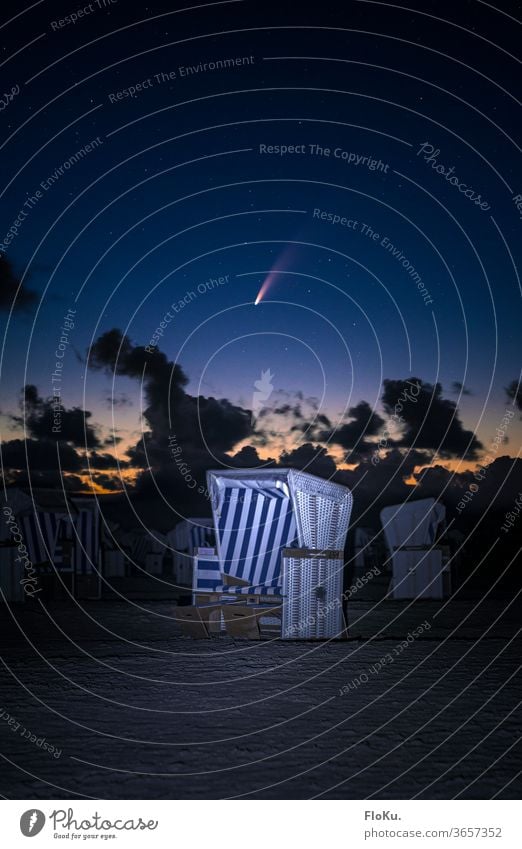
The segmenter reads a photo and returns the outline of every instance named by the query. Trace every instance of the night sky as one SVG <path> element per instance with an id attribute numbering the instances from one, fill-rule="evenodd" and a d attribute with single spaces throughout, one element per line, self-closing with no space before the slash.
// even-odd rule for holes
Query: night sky
<path id="1" fill-rule="evenodd" d="M 514 464 L 520 445 L 520 283 L 517 275 L 522 217 L 517 85 L 520 3 L 422 3 L 422 10 L 368 0 L 314 4 L 235 2 L 204 4 L 186 10 L 160 1 L 143 6 L 106 0 L 86 4 L 38 2 L 3 6 L 2 196 L 0 238 L 2 357 L 2 462 L 6 482 L 105 494 L 125 491 L 138 513 L 161 501 L 165 528 L 179 515 L 203 510 L 171 451 L 173 434 L 192 481 L 214 466 L 296 465 L 353 487 L 357 516 L 378 502 L 392 503 L 412 493 L 440 495 L 455 508 L 480 462 L 490 470 L 472 509 L 483 507 L 501 491 L 499 506 L 508 505 L 516 488 Z M 410 387 L 401 422 L 392 419 L 400 396 Z"/>

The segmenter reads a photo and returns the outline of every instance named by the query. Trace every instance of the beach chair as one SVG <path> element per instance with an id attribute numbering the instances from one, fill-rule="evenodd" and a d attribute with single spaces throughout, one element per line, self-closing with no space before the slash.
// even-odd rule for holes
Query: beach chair
<path id="1" fill-rule="evenodd" d="M 75 598 L 99 598 L 101 594 L 100 517 L 99 510 L 81 509 L 74 513 L 58 513 L 50 511 L 34 511 L 20 519 L 21 524 L 30 560 L 41 575 L 49 575 L 55 578 L 60 572 L 62 583 L 66 584 Z M 55 589 L 60 585 L 55 580 Z"/>
<path id="2" fill-rule="evenodd" d="M 431 498 L 409 501 L 382 509 L 380 516 L 387 546 L 391 555 L 392 575 L 390 585 L 390 597 L 397 600 L 410 599 L 441 599 L 450 594 L 450 579 L 451 575 L 444 548 L 438 542 L 445 520 L 445 507 Z"/>
<path id="3" fill-rule="evenodd" d="M 313 563 L 318 559 L 313 554 L 328 552 L 328 563 L 338 572 L 339 598 L 342 590 L 343 551 L 352 507 L 352 496 L 347 488 L 301 471 L 290 469 L 211 471 L 207 472 L 207 485 L 211 500 L 217 550 L 215 556 L 195 556 L 194 561 L 192 609 L 179 608 L 176 616 L 183 629 L 183 619 L 203 619 L 200 635 L 204 636 L 209 608 L 221 607 L 222 622 L 230 633 L 240 636 L 242 622 L 245 636 L 253 637 L 264 632 L 274 634 L 274 619 L 277 623 L 277 634 L 281 633 L 281 619 L 289 597 L 284 592 L 293 593 L 294 580 L 287 582 L 288 590 L 284 590 L 283 552 L 288 549 L 301 554 L 304 570 L 311 554 Z M 288 621 L 288 633 L 298 634 Z M 292 569 L 296 569 L 294 553 Z"/>

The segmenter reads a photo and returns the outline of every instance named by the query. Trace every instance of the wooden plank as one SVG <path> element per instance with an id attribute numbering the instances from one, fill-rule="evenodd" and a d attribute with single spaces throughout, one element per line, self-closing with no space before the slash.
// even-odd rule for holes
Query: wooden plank
<path id="1" fill-rule="evenodd" d="M 259 626 L 256 613 L 254 607 L 243 605 L 227 604 L 222 607 L 227 633 L 230 636 L 245 639 L 254 639 L 258 640 L 260 636 Z"/>
<path id="2" fill-rule="evenodd" d="M 174 609 L 174 618 L 184 634 L 195 639 L 200 639 L 209 638 L 209 632 L 208 627 L 201 614 L 202 609 L 194 606 L 181 606 Z"/>

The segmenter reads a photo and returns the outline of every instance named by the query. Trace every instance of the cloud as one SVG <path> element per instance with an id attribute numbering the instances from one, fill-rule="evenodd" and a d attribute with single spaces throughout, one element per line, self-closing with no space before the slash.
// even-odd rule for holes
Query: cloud
<path id="1" fill-rule="evenodd" d="M 79 493 L 84 491 L 85 487 L 81 478 L 74 474 L 62 475 L 57 471 L 51 471 L 31 470 L 30 476 L 26 470 L 21 471 L 11 470 L 6 475 L 6 483 L 9 485 L 27 488 L 33 488 L 56 489 L 59 493 L 64 489 L 70 492 L 75 492 Z M 35 501 L 38 502 L 38 493 L 35 491 Z"/>
<path id="2" fill-rule="evenodd" d="M 101 446 L 100 440 L 94 427 L 89 421 L 92 415 L 90 411 L 84 410 L 78 407 L 67 409 L 60 405 L 60 401 L 50 397 L 46 399 L 40 397 L 36 386 L 29 384 L 23 388 L 21 402 L 22 416 L 12 416 L 12 420 L 18 424 L 25 427 L 31 437 L 38 439 L 50 440 L 67 442 L 79 447 L 93 448 Z"/>
<path id="3" fill-rule="evenodd" d="M 303 393 L 279 389 L 271 394 L 269 401 L 256 417 L 255 429 L 251 436 L 252 444 L 258 447 L 271 447 L 275 442 L 280 446 L 280 450 L 291 451 L 301 443 L 321 441 L 321 432 L 326 428 L 331 428 L 331 423 L 328 417 L 323 413 L 318 413 L 319 405 L 314 397 L 304 397 Z"/>
<path id="4" fill-rule="evenodd" d="M 465 396 L 471 396 L 473 395 L 472 391 L 466 388 L 464 384 L 458 381 L 452 381 L 452 390 L 453 394 Z"/>
<path id="5" fill-rule="evenodd" d="M 128 465 L 140 471 L 135 482 L 124 485 L 142 519 L 149 514 L 155 526 L 170 527 L 183 515 L 209 515 L 209 505 L 205 474 L 209 468 L 253 468 L 273 466 L 298 468 L 346 484 L 355 492 L 354 518 L 368 511 L 370 524 L 378 525 L 378 515 L 383 506 L 401 502 L 412 494 L 411 480 L 417 479 L 416 497 L 442 491 L 446 484 L 450 485 L 443 499 L 453 506 L 467 479 L 436 468 L 418 475 L 414 470 L 430 464 L 436 452 L 442 457 L 476 458 L 482 446 L 471 431 L 464 429 L 455 402 L 442 397 L 442 387 L 418 380 L 384 380 L 382 399 L 386 417 L 363 400 L 349 409 L 348 414 L 337 428 L 325 414 L 318 415 L 318 403 L 299 392 L 275 392 L 271 407 L 252 432 L 251 411 L 224 398 L 193 396 L 187 391 L 188 378 L 180 365 L 171 362 L 158 348 L 151 353 L 131 341 L 116 328 L 100 336 L 87 354 L 89 367 L 137 380 L 145 401 L 145 430 L 128 452 Z M 109 470 L 116 465 L 110 454 L 94 451 L 90 454 L 96 484 L 115 491 L 124 484 Z M 324 443 L 328 440 L 352 454 L 355 469 L 340 471 Z M 283 443 L 295 433 L 306 442 L 285 448 L 279 456 L 265 461 L 258 454 L 259 447 Z M 394 437 L 387 436 L 377 463 L 372 463 L 378 441 L 388 423 Z M 29 403 L 37 407 L 41 402 L 35 389 Z M 395 428 L 391 428 L 389 417 L 394 418 Z M 236 444 L 244 446 L 234 453 Z"/>
<path id="6" fill-rule="evenodd" d="M 11 262 L 5 255 L 0 254 L 0 310 L 5 311 L 15 310 L 20 311 L 30 309 L 35 303 L 37 299 L 37 294 L 27 288 L 15 271 Z"/>
<path id="7" fill-rule="evenodd" d="M 80 456 L 74 448 L 65 442 L 59 443 L 53 440 L 28 438 L 30 439 L 14 439 L 3 443 L 1 451 L 2 461 L 4 468 L 21 470 L 29 469 L 31 473 L 36 470 L 41 471 L 61 470 L 69 472 L 80 471 L 84 465 L 84 458 Z"/>
<path id="8" fill-rule="evenodd" d="M 306 443 L 291 451 L 282 453 L 279 462 L 279 466 L 300 469 L 324 478 L 330 478 L 334 476 L 337 470 L 335 462 L 331 456 L 327 453 L 327 449 L 322 446 L 315 446 L 311 443 Z"/>
<path id="9" fill-rule="evenodd" d="M 93 451 L 88 454 L 85 465 L 92 469 L 102 470 L 122 468 L 125 468 L 129 466 L 129 462 L 122 460 L 118 460 L 112 455 L 108 453 L 100 453 Z"/>
<path id="10" fill-rule="evenodd" d="M 89 475 L 89 480 L 93 482 L 96 485 L 106 490 L 113 492 L 121 491 L 123 487 L 120 479 L 111 475 L 102 473 L 100 474 L 94 473 Z"/>
<path id="11" fill-rule="evenodd" d="M 321 441 L 327 441 L 339 445 L 347 451 L 352 451 L 357 455 L 366 454 L 371 450 L 375 449 L 375 444 L 366 440 L 366 436 L 376 436 L 384 426 L 385 420 L 371 408 L 368 402 L 362 401 L 348 410 L 348 415 L 351 420 L 329 431 L 323 431 L 319 437 Z"/>
<path id="12" fill-rule="evenodd" d="M 249 445 L 243 447 L 240 451 L 230 457 L 230 465 L 236 467 L 241 468 L 274 467 L 278 462 L 275 459 L 271 458 L 264 460 L 259 457 L 257 450 L 254 446 Z"/>
<path id="13" fill-rule="evenodd" d="M 452 508 L 460 508 L 463 516 L 473 515 L 510 509 L 519 495 L 522 476 L 522 459 L 503 456 L 493 461 L 489 466 L 483 467 L 477 471 L 467 471 L 455 474 L 440 466 L 436 466 L 425 469 L 417 476 L 420 484 L 420 490 L 425 497 L 442 497 L 446 504 Z M 467 500 L 462 500 L 467 492 Z"/>
<path id="14" fill-rule="evenodd" d="M 226 399 L 221 399 L 185 396 L 180 406 L 178 422 L 184 415 L 184 421 L 190 429 L 183 428 L 187 438 L 191 432 L 198 443 L 201 437 L 201 444 L 205 443 L 212 449 L 218 451 L 228 451 L 251 433 L 251 416 L 249 411 L 236 406 Z M 190 428 L 192 424 L 194 431 Z"/>
<path id="15" fill-rule="evenodd" d="M 133 406 L 133 402 L 127 393 L 123 393 L 109 395 L 105 397 L 105 403 L 108 408 L 111 409 L 114 407 L 121 408 Z"/>
<path id="16" fill-rule="evenodd" d="M 169 438 L 173 433 L 181 445 L 216 452 L 228 451 L 251 433 L 251 412 L 233 404 L 229 400 L 203 396 L 195 397 L 185 392 L 188 379 L 180 365 L 170 362 L 164 354 L 156 348 L 151 354 L 143 346 L 135 346 L 116 328 L 101 335 L 88 352 L 89 367 L 142 380 L 147 405 L 143 414 L 155 443 L 154 449 L 161 454 L 167 454 Z"/>
<path id="17" fill-rule="evenodd" d="M 522 411 L 522 389 L 520 380 L 513 380 L 506 388 L 506 393 L 509 400 L 515 404 L 519 411 Z"/>
<path id="18" fill-rule="evenodd" d="M 302 409 L 300 404 L 296 404 L 292 405 L 287 403 L 275 408 L 271 411 L 273 415 L 284 416 L 291 414 L 294 418 L 299 419 L 303 419 L 303 414 Z"/>
<path id="19" fill-rule="evenodd" d="M 410 479 L 415 467 L 429 464 L 432 456 L 431 452 L 390 448 L 377 464 L 372 464 L 370 456 L 362 457 L 356 468 L 351 470 L 339 470 L 334 480 L 347 486 L 353 491 L 354 499 L 353 522 L 357 521 L 359 516 L 364 514 L 366 523 L 377 527 L 379 523 L 379 512 L 384 506 L 403 502 L 412 492 L 412 487 L 404 482 Z"/>
<path id="20" fill-rule="evenodd" d="M 465 429 L 459 417 L 456 404 L 452 401 L 442 398 L 442 388 L 440 383 L 433 385 L 414 377 L 404 380 L 383 380 L 382 402 L 387 413 L 392 416 L 402 417 L 403 425 L 402 437 L 396 444 L 401 447 L 409 447 L 413 445 L 419 449 L 427 449 L 435 451 L 442 457 L 456 457 L 475 460 L 483 446 L 473 432 Z"/>

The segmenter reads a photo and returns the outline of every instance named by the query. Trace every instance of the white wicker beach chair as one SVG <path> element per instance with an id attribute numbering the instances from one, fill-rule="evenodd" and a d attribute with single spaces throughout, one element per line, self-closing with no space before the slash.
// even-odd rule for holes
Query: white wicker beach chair
<path id="1" fill-rule="evenodd" d="M 431 498 L 409 501 L 382 509 L 380 516 L 387 545 L 390 552 L 392 564 L 391 597 L 395 599 L 412 599 L 425 598 L 440 599 L 449 594 L 450 588 L 450 569 L 444 561 L 444 549 L 437 542 L 446 514 L 444 506 Z"/>
<path id="2" fill-rule="evenodd" d="M 343 552 L 352 506 L 352 496 L 347 488 L 300 471 L 290 469 L 208 471 L 207 484 L 211 499 L 217 548 L 216 557 L 194 557 L 193 607 L 234 604 L 234 608 L 223 608 L 225 621 L 236 623 L 235 633 L 239 633 L 239 619 L 244 616 L 248 636 L 252 636 L 252 621 L 262 625 L 275 615 L 281 616 L 281 607 L 288 602 L 283 588 L 282 555 L 285 549 L 300 550 L 303 554 L 329 551 L 329 561 L 338 571 L 339 600 L 342 589 Z M 195 612 L 181 609 L 178 618 L 197 616 Z M 316 558 L 304 557 L 303 568 L 317 562 Z M 300 635 L 288 622 L 288 634 Z M 291 581 L 286 592 L 293 593 Z M 336 553 L 335 565 L 332 560 L 332 550 Z"/>

